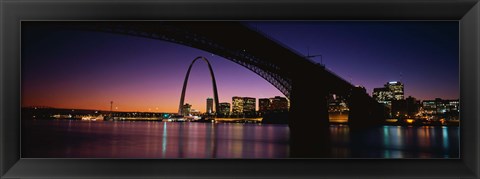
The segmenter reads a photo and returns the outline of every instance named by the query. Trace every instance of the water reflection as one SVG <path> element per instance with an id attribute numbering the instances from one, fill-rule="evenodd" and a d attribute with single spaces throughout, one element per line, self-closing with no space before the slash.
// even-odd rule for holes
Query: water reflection
<path id="1" fill-rule="evenodd" d="M 167 131 L 167 127 L 166 124 L 168 123 L 162 123 L 164 124 L 163 127 L 163 131 L 162 146 L 162 157 L 165 157 L 165 155 L 167 147 L 167 139 L 168 135 Z"/>
<path id="2" fill-rule="evenodd" d="M 389 158 L 459 158 L 459 142 L 458 127 L 444 127 L 421 126 L 417 127 L 411 126 L 404 127 L 400 126 L 384 126 L 376 130 L 364 131 L 360 132 L 344 131 L 349 133 L 351 142 L 350 140 L 347 150 L 351 157 L 372 158 L 370 157 Z M 339 126 L 331 126 L 332 131 L 336 131 Z M 381 140 L 377 140 L 376 136 L 381 136 Z M 382 141 L 382 143 L 374 142 L 376 141 Z M 334 132 L 332 134 L 339 135 Z"/>
<path id="3" fill-rule="evenodd" d="M 43 157 L 94 158 L 285 158 L 289 157 L 289 129 L 287 125 L 231 124 L 193 123 L 137 122 L 118 121 L 114 122 L 62 121 L 36 121 L 22 121 L 22 157 L 31 158 Z M 337 158 L 459 158 L 459 132 L 458 127 L 434 127 L 428 126 L 416 127 L 384 126 L 367 130 L 353 131 L 346 125 L 330 125 L 330 134 L 332 143 L 331 156 Z"/>
<path id="4" fill-rule="evenodd" d="M 449 150 L 449 145 L 448 134 L 447 127 L 442 127 L 443 144 L 443 149 L 447 151 Z M 445 157 L 448 157 L 448 155 L 445 155 Z"/>

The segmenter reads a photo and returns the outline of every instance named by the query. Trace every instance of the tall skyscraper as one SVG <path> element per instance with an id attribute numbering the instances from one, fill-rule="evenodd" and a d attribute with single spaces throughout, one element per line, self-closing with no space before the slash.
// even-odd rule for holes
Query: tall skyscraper
<path id="1" fill-rule="evenodd" d="M 244 103 L 243 97 L 234 96 L 233 98 L 232 96 L 232 113 L 235 114 L 241 114 L 243 113 Z"/>
<path id="2" fill-rule="evenodd" d="M 385 84 L 383 88 L 374 88 L 372 95 L 372 97 L 380 103 L 384 104 L 389 110 L 391 116 L 392 115 L 396 115 L 392 110 L 392 105 L 393 101 L 402 100 L 404 100 L 404 85 L 400 82 L 396 81 L 392 81 Z M 401 104 L 401 102 L 395 104 L 396 108 L 398 108 L 399 104 Z"/>
<path id="3" fill-rule="evenodd" d="M 230 103 L 219 103 L 219 112 L 216 113 L 223 115 L 225 115 L 223 116 L 229 115 L 230 111 Z"/>
<path id="4" fill-rule="evenodd" d="M 372 96 L 376 101 L 383 104 L 389 109 L 391 109 L 392 104 L 392 100 L 394 100 L 394 96 L 393 92 L 389 89 L 385 87 L 381 88 L 374 88 Z"/>
<path id="5" fill-rule="evenodd" d="M 393 98 L 394 96 L 395 100 L 403 100 L 404 98 L 404 86 L 401 82 L 395 81 L 391 81 L 393 82 L 389 82 L 384 86 L 387 88 L 393 93 Z"/>
<path id="6" fill-rule="evenodd" d="M 213 99 L 211 98 L 207 98 L 206 101 L 206 113 L 211 114 L 214 112 L 213 109 Z"/>
<path id="7" fill-rule="evenodd" d="M 383 88 L 374 88 L 372 96 L 378 101 L 385 101 L 400 100 L 404 99 L 404 86 L 401 82 L 395 81 L 391 82 L 389 82 L 385 84 Z"/>

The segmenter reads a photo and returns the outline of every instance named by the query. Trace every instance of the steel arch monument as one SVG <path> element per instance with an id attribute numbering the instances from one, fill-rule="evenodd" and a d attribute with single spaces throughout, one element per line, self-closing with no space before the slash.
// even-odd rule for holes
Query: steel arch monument
<path id="1" fill-rule="evenodd" d="M 201 59 L 207 63 L 210 72 L 213 88 L 214 97 L 215 103 L 215 112 L 218 112 L 219 103 L 217 87 L 215 78 L 213 70 L 209 62 L 205 57 L 199 56 L 200 57 L 196 57 L 191 63 L 187 71 L 183 85 L 180 101 L 178 113 L 180 115 L 184 114 L 183 113 L 183 109 L 185 94 L 188 81 L 191 69 L 194 63 L 199 59 Z"/>

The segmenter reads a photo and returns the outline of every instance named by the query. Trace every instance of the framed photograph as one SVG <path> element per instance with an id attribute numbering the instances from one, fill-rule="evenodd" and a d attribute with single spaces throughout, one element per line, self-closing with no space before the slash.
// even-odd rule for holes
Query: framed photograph
<path id="1" fill-rule="evenodd" d="M 58 2 L 2 1 L 1 112 L 1 176 L 5 178 L 29 178 L 76 177 L 80 178 L 209 177 L 229 178 L 234 177 L 310 177 L 345 178 L 362 176 L 367 178 L 422 177 L 479 178 L 478 134 L 478 83 L 480 32 L 480 6 L 478 1 L 423 2 L 418 1 L 366 2 L 287 1 L 281 2 L 228 2 L 224 1 L 194 2 L 66 1 Z"/>

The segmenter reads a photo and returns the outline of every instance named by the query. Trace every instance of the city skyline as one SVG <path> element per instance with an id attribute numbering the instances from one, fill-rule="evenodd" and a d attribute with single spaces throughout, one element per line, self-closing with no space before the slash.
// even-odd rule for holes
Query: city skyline
<path id="1" fill-rule="evenodd" d="M 265 98 L 256 98 L 248 97 L 232 96 L 232 102 L 219 102 L 220 108 L 221 113 L 223 111 L 221 107 L 225 107 L 227 104 L 228 111 L 231 112 L 230 108 L 234 103 L 234 98 L 250 98 L 255 100 L 255 107 L 257 112 L 261 112 L 267 110 L 264 105 L 272 105 L 271 101 L 280 99 L 281 100 L 285 100 L 283 106 L 287 107 L 279 107 L 282 109 L 288 109 L 290 101 L 285 97 L 277 96 Z M 140 111 L 118 110 L 118 108 L 112 108 L 111 110 L 107 110 L 103 109 L 103 110 L 88 108 L 67 108 L 47 106 L 22 106 L 25 108 L 49 108 L 58 109 L 93 110 L 106 111 L 127 112 L 131 112 L 154 113 L 178 113 L 176 112 L 168 112 L 149 109 L 150 110 Z M 192 105 L 187 102 L 183 105 L 189 105 L 190 109 L 202 113 L 207 113 L 208 109 L 210 108 L 213 109 L 213 104 L 211 104 L 209 108 L 209 103 L 213 103 L 212 98 L 206 98 L 207 105 L 207 110 L 203 111 L 193 107 Z M 459 101 L 459 99 L 432 98 L 434 99 L 429 99 L 417 100 L 422 103 L 426 102 L 439 100 L 450 101 Z M 385 102 L 384 99 L 380 98 L 373 93 L 372 95 L 368 94 L 378 102 L 383 104 Z M 394 100 L 401 101 L 410 98 L 417 99 L 413 96 L 409 96 L 404 99 L 392 99 Z M 268 103 L 262 103 L 262 100 L 268 100 Z M 113 101 L 110 101 L 110 104 L 113 104 Z M 212 112 L 216 113 L 217 112 L 213 110 Z M 344 100 L 346 99 L 341 99 Z"/>
<path id="2" fill-rule="evenodd" d="M 158 40 L 99 32 L 71 31 L 26 25 L 22 27 L 22 106 L 46 106 L 109 110 L 111 101 L 115 101 L 118 111 L 174 112 L 178 110 L 178 102 L 183 79 L 189 63 L 197 56 L 205 56 L 211 63 L 216 76 L 219 93 L 219 102 L 231 102 L 231 96 L 250 96 L 256 98 L 269 98 L 275 96 L 284 96 L 264 79 L 235 63 L 218 56 L 196 49 Z M 311 59 L 325 64 L 327 68 L 355 85 L 365 86 L 369 95 L 375 87 L 379 87 L 388 81 L 402 81 L 405 85 L 405 96 L 412 96 L 424 100 L 437 98 L 458 99 L 459 94 L 458 67 L 458 22 L 381 22 L 297 22 L 251 22 L 249 25 L 303 54 L 322 54 L 323 60 Z M 194 109 L 206 109 L 205 99 L 213 96 L 206 63 L 197 63 L 193 69 L 186 93 L 185 103 L 192 104 Z M 406 59 L 401 63 L 396 60 L 401 49 L 404 54 L 401 59 L 413 54 L 419 57 Z M 378 52 L 378 59 L 367 61 L 371 54 Z M 348 32 L 346 27 L 351 27 L 350 32 L 356 32 L 346 37 L 344 33 Z M 384 55 L 392 52 L 391 60 L 386 60 Z M 315 43 L 319 38 L 332 43 Z M 374 67 L 364 68 L 367 63 L 374 63 Z M 341 53 L 341 49 L 351 50 L 352 53 Z M 418 73 L 418 68 L 426 70 Z M 432 79 L 432 71 L 437 72 Z M 420 49 L 425 53 L 416 53 Z M 435 29 L 434 34 L 427 34 Z M 359 42 L 369 42 L 363 45 Z M 351 56 L 363 59 L 359 60 Z"/>

